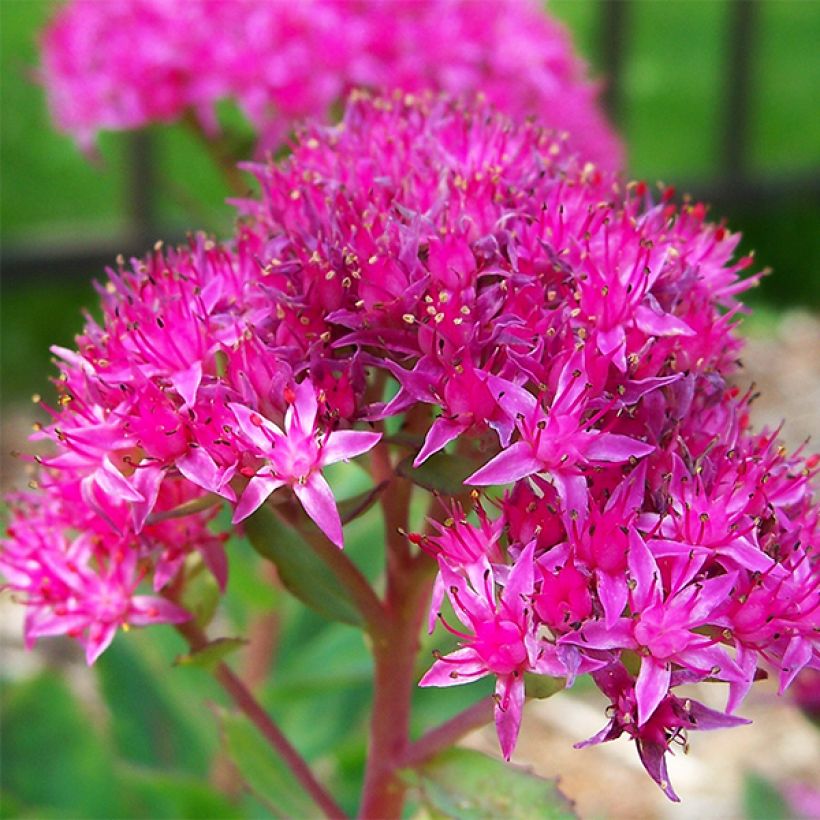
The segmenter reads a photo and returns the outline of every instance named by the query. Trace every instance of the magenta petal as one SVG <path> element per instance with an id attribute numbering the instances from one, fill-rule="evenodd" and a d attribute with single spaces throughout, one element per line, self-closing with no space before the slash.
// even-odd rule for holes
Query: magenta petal
<path id="1" fill-rule="evenodd" d="M 500 746 L 505 760 L 509 760 L 514 750 L 519 734 L 525 697 L 525 686 L 523 676 L 508 675 L 498 678 L 496 688 L 495 723 Z"/>
<path id="2" fill-rule="evenodd" d="M 605 626 L 610 629 L 618 620 L 626 607 L 628 596 L 628 589 L 625 576 L 619 575 L 612 575 L 597 569 L 596 574 L 598 595 L 604 610 L 605 620 Z"/>
<path id="3" fill-rule="evenodd" d="M 658 601 L 662 598 L 662 589 L 659 570 L 655 559 L 642 539 L 635 529 L 629 529 L 629 552 L 628 559 L 629 573 L 636 584 L 632 596 L 634 611 L 641 611 L 649 607 L 653 602 Z"/>
<path id="4" fill-rule="evenodd" d="M 381 433 L 362 431 L 345 430 L 330 433 L 325 440 L 320 452 L 319 465 L 323 466 L 358 456 L 368 451 L 378 443 L 381 438 Z"/>
<path id="5" fill-rule="evenodd" d="M 523 388 L 502 378 L 492 375 L 488 375 L 486 381 L 487 385 L 497 398 L 498 404 L 506 415 L 514 419 L 520 416 L 529 417 L 536 411 L 538 405 L 535 397 Z"/>
<path id="6" fill-rule="evenodd" d="M 272 492 L 284 485 L 283 481 L 267 476 L 254 476 L 249 482 L 237 504 L 232 521 L 235 524 L 240 522 L 252 514 L 265 502 Z"/>
<path id="7" fill-rule="evenodd" d="M 170 378 L 171 383 L 184 402 L 184 407 L 190 407 L 194 405 L 202 377 L 202 365 L 200 361 L 196 361 L 186 369 L 173 374 Z"/>
<path id="8" fill-rule="evenodd" d="M 188 611 L 163 598 L 152 596 L 137 596 L 132 600 L 128 615 L 128 622 L 136 626 L 144 626 L 161 623 L 181 623 L 190 620 L 192 616 Z"/>
<path id="9" fill-rule="evenodd" d="M 652 335 L 663 336 L 679 335 L 686 336 L 695 335 L 695 331 L 683 320 L 671 314 L 656 312 L 646 305 L 639 305 L 635 311 L 636 325 L 644 332 Z"/>
<path id="10" fill-rule="evenodd" d="M 233 490 L 227 483 L 233 476 L 236 470 L 234 466 L 224 469 L 220 468 L 204 448 L 194 447 L 176 461 L 176 467 L 182 475 L 194 484 L 209 492 L 219 495 L 231 501 L 235 501 L 235 494 Z"/>
<path id="11" fill-rule="evenodd" d="M 468 424 L 440 416 L 434 421 L 429 430 L 422 448 L 412 464 L 417 467 L 433 454 L 439 451 L 469 428 Z"/>
<path id="12" fill-rule="evenodd" d="M 288 409 L 285 420 L 286 431 L 290 432 L 295 424 L 304 433 L 310 433 L 314 429 L 318 406 L 314 385 L 307 379 L 296 386 L 294 403 Z"/>
<path id="13" fill-rule="evenodd" d="M 486 666 L 477 655 L 474 649 L 465 647 L 436 660 L 419 682 L 419 686 L 426 687 L 430 686 L 441 687 L 448 687 L 471 682 L 487 674 Z"/>
<path id="14" fill-rule="evenodd" d="M 513 482 L 538 472 L 542 467 L 541 462 L 533 456 L 533 451 L 530 445 L 523 441 L 519 441 L 497 455 L 489 462 L 465 480 L 465 484 L 484 485 L 504 484 Z"/>
<path id="15" fill-rule="evenodd" d="M 606 625 L 600 621 L 589 621 L 577 632 L 569 632 L 561 639 L 563 643 L 569 643 L 576 644 L 582 647 L 592 649 L 623 649 L 636 648 L 637 644 L 633 635 L 633 624 L 630 618 L 620 618 L 610 625 Z"/>
<path id="16" fill-rule="evenodd" d="M 256 412 L 245 406 L 237 403 L 230 403 L 229 406 L 235 417 L 244 436 L 256 447 L 259 454 L 267 454 L 272 448 L 273 442 L 284 437 L 282 431 L 274 424 Z"/>
<path id="17" fill-rule="evenodd" d="M 669 799 L 674 802 L 681 802 L 679 798 L 672 788 L 668 773 L 665 756 L 667 748 L 664 744 L 642 741 L 637 744 L 639 756 L 647 772 L 661 788 Z"/>
<path id="18" fill-rule="evenodd" d="M 132 503 L 132 519 L 135 532 L 139 533 L 142 529 L 148 516 L 153 509 L 166 471 L 157 466 L 152 466 L 150 462 L 143 462 L 135 472 L 133 477 L 136 488 L 142 495 L 142 500 Z"/>
<path id="19" fill-rule="evenodd" d="M 610 330 L 598 332 L 597 341 L 598 350 L 605 356 L 610 356 L 613 362 L 619 371 L 623 373 L 627 370 L 625 351 L 625 335 L 623 325 L 617 325 Z"/>
<path id="20" fill-rule="evenodd" d="M 94 473 L 94 478 L 97 484 L 104 493 L 114 499 L 131 502 L 138 502 L 144 500 L 142 495 L 133 485 L 131 481 L 127 478 L 114 466 L 109 457 L 105 456 L 102 466 Z"/>
<path id="21" fill-rule="evenodd" d="M 305 484 L 297 483 L 292 486 L 294 491 L 308 515 L 334 544 L 340 548 L 343 548 L 343 539 L 342 526 L 335 499 L 330 486 L 321 474 L 317 472 L 313 472 Z"/>
<path id="22" fill-rule="evenodd" d="M 94 636 L 89 638 L 86 642 L 85 648 L 86 652 L 86 661 L 89 666 L 93 664 L 111 643 L 117 632 L 117 623 L 104 624 L 100 624 L 97 629 L 93 630 Z"/>
<path id="23" fill-rule="evenodd" d="M 581 519 L 585 519 L 589 506 L 589 493 L 586 478 L 580 474 L 551 471 L 552 480 L 564 507 L 565 513 L 570 514 L 574 512 L 580 515 Z"/>
<path id="24" fill-rule="evenodd" d="M 529 604 L 529 599 L 533 592 L 534 582 L 534 552 L 536 541 L 532 540 L 521 553 L 511 571 L 504 589 L 503 597 L 510 614 L 514 615 L 516 619 L 523 619 L 523 609 Z"/>
<path id="25" fill-rule="evenodd" d="M 778 694 L 782 695 L 797 675 L 809 662 L 812 658 L 812 645 L 809 638 L 798 634 L 791 638 L 782 659 L 782 666 Z"/>
<path id="26" fill-rule="evenodd" d="M 584 448 L 584 454 L 587 459 L 595 461 L 602 461 L 618 463 L 628 460 L 632 457 L 639 458 L 647 455 L 656 450 L 654 446 L 626 436 L 610 433 L 604 433 L 593 438 Z"/>
<path id="27" fill-rule="evenodd" d="M 640 672 L 637 679 L 635 690 L 638 712 L 638 725 L 642 727 L 652 715 L 657 707 L 668 693 L 671 673 L 666 663 L 659 661 L 652 657 L 644 657 L 641 662 Z"/>

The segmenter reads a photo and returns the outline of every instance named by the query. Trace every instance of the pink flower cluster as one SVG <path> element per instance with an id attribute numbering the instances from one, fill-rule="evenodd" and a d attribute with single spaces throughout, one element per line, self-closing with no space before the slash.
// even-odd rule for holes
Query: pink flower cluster
<path id="1" fill-rule="evenodd" d="M 485 94 L 493 104 L 517 119 L 536 114 L 549 127 L 571 133 L 577 150 L 598 164 L 614 167 L 620 163 L 621 146 L 596 107 L 597 87 L 585 79 L 585 67 L 574 54 L 567 33 L 532 0 L 301 0 L 294 2 L 243 0 L 72 0 L 55 15 L 43 38 L 42 77 L 57 124 L 88 149 L 100 129 L 134 129 L 152 123 L 173 121 L 191 111 L 211 134 L 218 129 L 213 104 L 226 97 L 235 100 L 258 131 L 262 148 L 278 148 L 299 118 L 310 116 L 324 119 L 352 88 L 420 90 L 440 90 L 456 95 Z"/>
<path id="2" fill-rule="evenodd" d="M 100 324 L 90 318 L 74 352 L 61 349 L 60 406 L 41 434 L 54 440 L 58 455 L 42 460 L 41 491 L 18 500 L 0 566 L 29 604 L 28 637 L 65 631 L 84 640 L 93 659 L 120 625 L 183 617 L 136 588 L 142 577 L 162 593 L 183 582 L 185 556 L 200 554 L 221 581 L 225 558 L 207 526 L 209 500 L 227 499 L 238 522 L 267 500 L 295 500 L 332 542 L 342 545 L 342 525 L 323 467 L 380 446 L 402 451 L 423 471 L 428 460 L 472 462 L 465 486 L 446 502 L 449 516 L 408 538 L 438 563 L 431 618 L 456 635 L 459 647 L 436 658 L 421 685 L 450 686 L 494 675 L 496 724 L 505 757 L 514 751 L 529 675 L 566 679 L 589 672 L 609 701 L 610 724 L 590 742 L 632 736 L 649 773 L 673 799 L 664 754 L 689 731 L 737 724 L 733 713 L 764 666 L 776 672 L 784 689 L 802 668 L 820 668 L 820 527 L 809 484 L 818 462 L 784 453 L 773 433 L 748 430 L 748 396 L 726 385 L 741 344 L 732 332 L 749 259 L 733 259 L 739 236 L 706 221 L 704 206 L 653 195 L 574 158 L 562 140 L 532 124 L 516 124 L 486 107 L 468 108 L 433 95 L 355 96 L 338 127 L 309 126 L 283 163 L 249 166 L 260 182 L 261 198 L 242 202 L 235 242 L 222 246 L 198 236 L 185 249 L 155 252 L 109 273 Z M 715 712 L 675 692 L 681 684 L 707 680 L 728 683 L 727 712 Z M 381 438 L 385 421 L 403 419 L 402 435 Z"/>

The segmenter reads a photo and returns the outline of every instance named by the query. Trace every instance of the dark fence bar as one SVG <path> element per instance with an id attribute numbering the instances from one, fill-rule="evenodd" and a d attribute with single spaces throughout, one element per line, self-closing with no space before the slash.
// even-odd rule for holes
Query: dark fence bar
<path id="1" fill-rule="evenodd" d="M 722 150 L 722 171 L 728 181 L 739 181 L 745 178 L 748 167 L 748 151 L 750 131 L 750 112 L 752 96 L 752 56 L 755 52 L 757 21 L 759 12 L 757 0 L 731 0 L 728 12 L 726 82 L 724 88 L 724 103 L 722 108 L 724 112 Z"/>
<path id="2" fill-rule="evenodd" d="M 601 0 L 599 18 L 599 31 L 598 42 L 601 70 L 605 78 L 605 84 L 602 100 L 606 111 L 613 123 L 619 126 L 623 125 L 623 68 L 628 50 L 628 33 L 631 2 L 627 0 Z"/>

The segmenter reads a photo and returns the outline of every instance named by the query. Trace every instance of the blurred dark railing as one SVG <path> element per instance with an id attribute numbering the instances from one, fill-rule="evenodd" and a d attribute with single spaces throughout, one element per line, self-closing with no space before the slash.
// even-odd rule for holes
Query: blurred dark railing
<path id="1" fill-rule="evenodd" d="M 749 168 L 750 110 L 754 96 L 752 55 L 756 52 L 761 37 L 759 3 L 755 0 L 729 0 L 728 21 L 724 35 L 725 65 L 719 133 L 715 135 L 721 146 L 719 167 L 711 178 L 693 181 L 680 187 L 696 198 L 712 203 L 718 211 L 730 213 L 741 206 L 770 205 L 785 199 L 808 198 L 820 204 L 820 171 L 767 177 L 754 174 Z M 4 278 L 10 282 L 41 276 L 88 276 L 89 271 L 100 271 L 121 252 L 126 256 L 141 255 L 160 237 L 169 242 L 182 239 L 170 233 L 157 217 L 155 174 L 156 145 L 148 132 L 127 135 L 130 142 L 127 181 L 127 226 L 124 232 L 104 240 L 88 241 L 44 247 L 42 243 L 4 247 L 1 261 Z M 598 46 L 601 70 L 606 79 L 603 102 L 613 122 L 617 124 L 624 120 L 624 67 L 630 51 L 630 32 L 634 3 L 630 0 L 600 0 Z"/>

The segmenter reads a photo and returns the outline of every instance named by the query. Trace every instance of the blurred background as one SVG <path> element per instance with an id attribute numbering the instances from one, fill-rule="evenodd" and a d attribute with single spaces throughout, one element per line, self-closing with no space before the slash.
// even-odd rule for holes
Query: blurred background
<path id="1" fill-rule="evenodd" d="M 758 383 L 757 425 L 790 419 L 783 432 L 791 447 L 820 430 L 820 4 L 789 0 L 552 0 L 548 7 L 571 28 L 578 47 L 604 85 L 605 101 L 627 145 L 630 176 L 671 185 L 711 204 L 710 216 L 744 233 L 742 251 L 756 250 L 757 267 L 774 270 L 747 299 L 755 311 L 742 327 L 749 340 L 744 380 Z M 37 37 L 54 4 L 48 0 L 3 0 L 0 4 L 0 224 L 2 228 L 2 434 L 4 490 L 22 478 L 8 451 L 24 448 L 32 414 L 30 394 L 48 392 L 50 344 L 69 345 L 94 297 L 90 283 L 119 252 L 141 254 L 157 240 L 178 241 L 192 227 L 227 235 L 233 218 L 224 183 L 201 144 L 181 126 L 157 127 L 138 134 L 103 134 L 98 157 L 88 161 L 68 138 L 53 132 L 36 79 Z M 240 754 L 256 755 L 253 736 L 223 721 L 222 736 L 200 703 L 218 697 L 202 670 L 168 667 L 181 646 L 170 629 L 120 637 L 91 674 L 78 661 L 74 648 L 60 641 L 45 642 L 36 656 L 19 650 L 20 612 L 3 600 L 2 816 L 93 817 L 271 816 L 284 812 L 260 794 L 273 783 L 288 791 L 272 760 L 259 773 L 261 789 L 244 790 L 226 762 L 212 762 L 221 741 Z M 807 719 L 764 684 L 748 701 L 755 726 L 693 741 L 693 753 L 671 768 L 683 805 L 669 805 L 640 770 L 633 747 L 625 742 L 577 753 L 570 744 L 596 732 L 605 721 L 600 701 L 586 691 L 535 704 L 517 759 L 563 781 L 584 817 L 790 817 L 797 811 L 782 795 L 818 780 L 820 737 Z M 364 759 L 354 734 L 366 720 L 369 662 L 358 634 L 285 603 L 273 629 L 283 630 L 275 674 L 263 682 L 263 699 L 349 805 L 355 805 L 355 784 Z M 222 618 L 238 635 L 255 611 L 271 606 L 271 588 L 260 580 L 246 545 L 235 543 L 231 586 L 242 591 Z M 429 691 L 417 719 L 425 724 L 453 709 L 447 696 Z M 350 528 L 353 558 L 375 530 L 367 517 Z M 488 737 L 478 734 L 470 743 L 492 751 Z M 809 804 L 803 816 L 820 816 L 820 806 Z"/>

